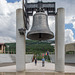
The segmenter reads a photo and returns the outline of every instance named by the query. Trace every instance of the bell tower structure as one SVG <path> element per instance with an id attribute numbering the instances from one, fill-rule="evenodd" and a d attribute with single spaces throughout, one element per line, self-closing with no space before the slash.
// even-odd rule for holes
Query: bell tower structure
<path id="1" fill-rule="evenodd" d="M 43 12 L 45 11 L 47 12 L 47 16 L 54 16 L 55 18 L 55 71 L 62 72 L 64 72 L 65 55 L 64 48 L 65 48 L 64 45 L 64 31 L 65 27 L 64 29 L 65 25 L 65 9 L 63 8 L 57 8 L 57 13 L 55 10 L 55 2 L 45 2 L 39 1 L 36 3 L 28 3 L 27 0 L 23 0 L 23 9 L 17 9 L 16 12 L 16 70 L 19 71 L 24 71 L 25 69 L 25 34 L 27 29 L 28 31 L 29 27 L 29 16 L 33 16 L 33 25 L 30 32 L 27 35 L 28 38 L 34 40 L 45 40 L 50 39 L 54 37 L 53 32 L 50 31 L 47 25 L 48 25 L 47 22 L 48 24 L 47 20 L 48 20 L 45 13 Z M 35 15 L 33 15 L 33 12 L 36 11 Z M 38 16 L 40 16 L 41 18 L 39 21 Z M 36 23 L 34 20 L 34 19 L 38 21 Z M 42 27 L 40 26 L 45 25 Z M 42 19 L 42 14 L 43 16 L 43 17 Z M 39 14 L 40 12 L 41 14 Z M 42 22 L 43 21 L 45 22 Z M 38 23 L 39 22 L 41 23 Z"/>

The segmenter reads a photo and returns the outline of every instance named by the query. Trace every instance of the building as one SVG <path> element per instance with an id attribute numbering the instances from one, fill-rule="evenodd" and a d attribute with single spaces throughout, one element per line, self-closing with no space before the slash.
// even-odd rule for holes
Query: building
<path id="1" fill-rule="evenodd" d="M 75 64 L 75 42 L 73 43 L 71 43 L 65 44 L 65 63 Z M 52 62 L 55 62 L 55 54 L 50 54 L 50 59 L 51 57 Z M 51 44 L 51 45 L 55 47 L 55 44 Z"/>
<path id="2" fill-rule="evenodd" d="M 5 53 L 5 44 L 4 43 L 0 43 L 0 53 Z"/>
<path id="3" fill-rule="evenodd" d="M 74 51 L 75 53 L 75 42 L 73 43 L 71 43 L 65 44 L 65 52 L 72 51 Z M 55 44 L 51 44 L 53 47 L 54 45 L 54 50 L 55 48 Z"/>
<path id="4" fill-rule="evenodd" d="M 66 53 L 68 51 L 75 51 L 75 43 L 70 43 L 65 45 L 65 49 Z"/>

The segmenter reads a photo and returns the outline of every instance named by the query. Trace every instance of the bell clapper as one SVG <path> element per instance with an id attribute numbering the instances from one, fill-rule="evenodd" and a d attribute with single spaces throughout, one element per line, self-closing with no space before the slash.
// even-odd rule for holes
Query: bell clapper
<path id="1" fill-rule="evenodd" d="M 39 33 L 39 38 L 41 38 L 41 33 Z"/>

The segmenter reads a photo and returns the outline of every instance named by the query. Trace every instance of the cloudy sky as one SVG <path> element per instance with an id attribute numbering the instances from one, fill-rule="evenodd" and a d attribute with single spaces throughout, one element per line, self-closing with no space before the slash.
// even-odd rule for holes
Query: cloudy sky
<path id="1" fill-rule="evenodd" d="M 23 7 L 22 6 L 22 0 L 0 0 L 0 43 L 7 42 L 15 42 L 16 40 L 16 9 Z M 54 2 L 52 1 L 56 2 L 56 9 L 60 7 L 64 7 L 65 9 L 65 43 L 70 43 L 75 42 L 75 0 L 42 0 L 45 1 L 50 1 Z M 55 35 L 55 18 L 53 17 L 49 17 L 49 20 L 48 21 L 50 29 L 54 32 Z M 30 1 L 33 2 L 38 0 L 26 0 L 30 2 Z M 32 18 L 30 18 L 30 26 L 32 23 Z"/>

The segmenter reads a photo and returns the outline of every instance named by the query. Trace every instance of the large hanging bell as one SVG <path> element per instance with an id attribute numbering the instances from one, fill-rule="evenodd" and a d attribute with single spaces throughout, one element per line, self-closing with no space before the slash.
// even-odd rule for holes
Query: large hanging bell
<path id="1" fill-rule="evenodd" d="M 38 13 L 34 14 L 33 19 L 33 24 L 31 30 L 28 32 L 27 37 L 28 38 L 34 40 L 46 40 L 51 39 L 55 36 L 54 35 L 52 31 L 50 31 L 48 24 L 48 16 L 43 12 L 36 12 Z"/>

